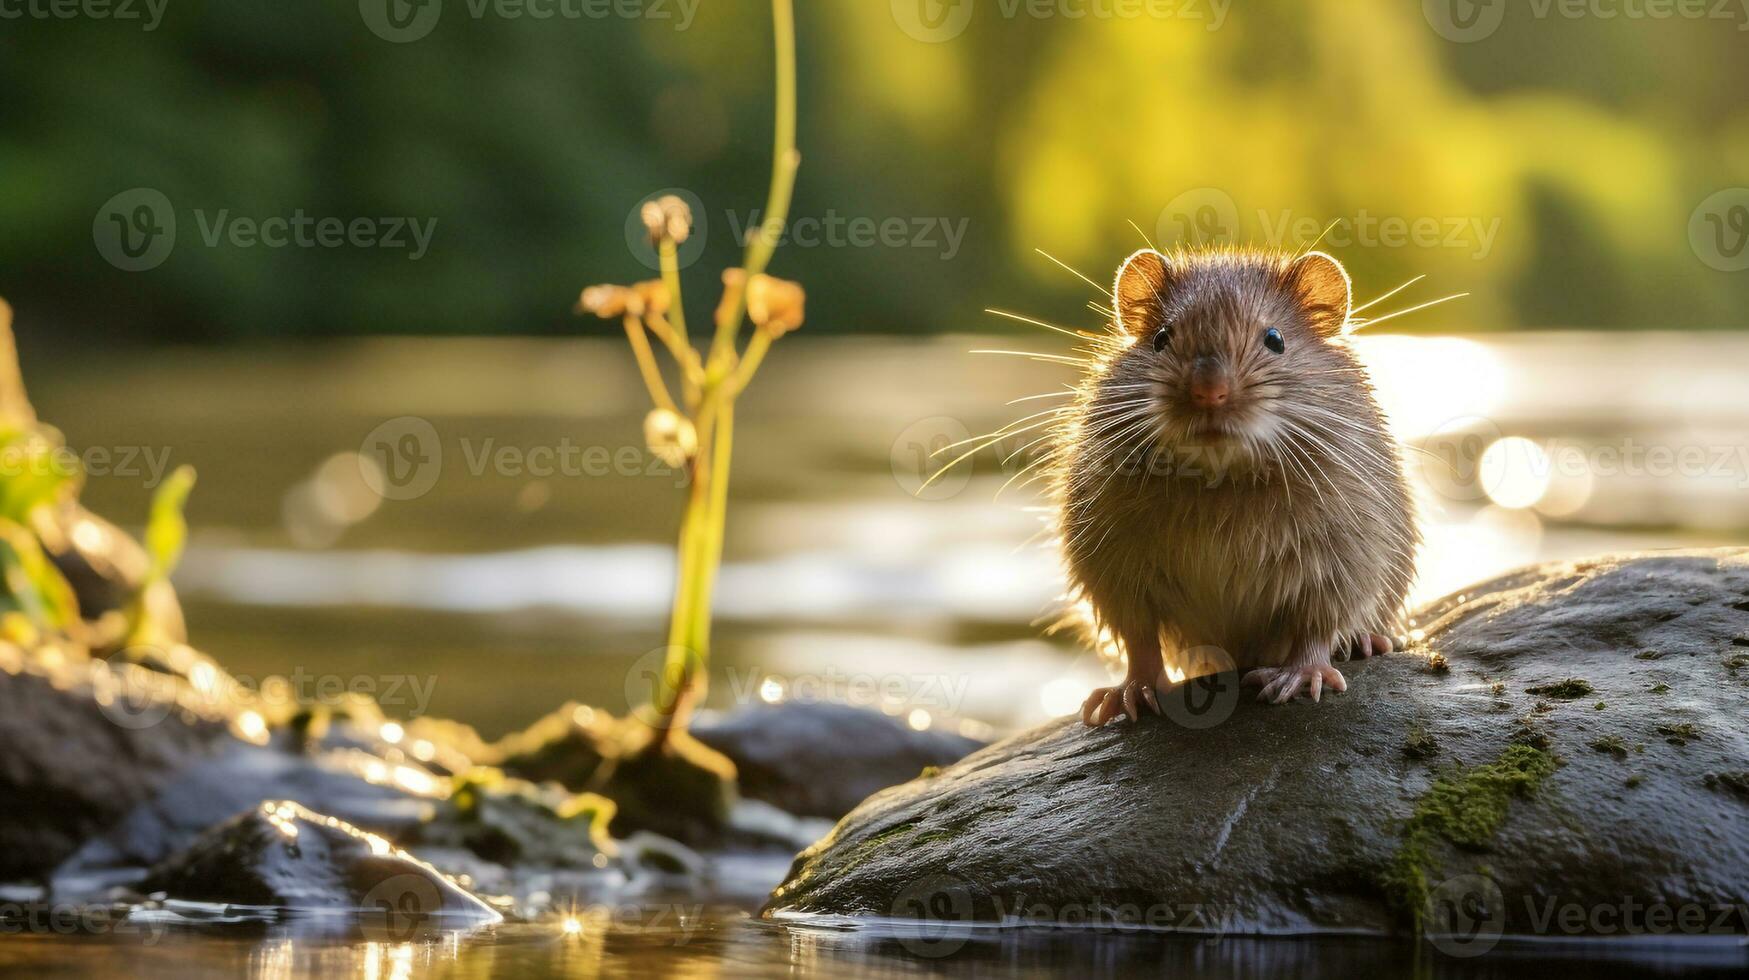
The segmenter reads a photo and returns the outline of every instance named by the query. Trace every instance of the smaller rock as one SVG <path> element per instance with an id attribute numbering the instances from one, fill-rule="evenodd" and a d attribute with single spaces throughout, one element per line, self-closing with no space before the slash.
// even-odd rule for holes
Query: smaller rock
<path id="1" fill-rule="evenodd" d="M 877 711 L 839 704 L 792 701 L 777 705 L 752 707 L 714 718 L 700 717 L 693 730 L 696 738 L 732 759 L 737 767 L 742 795 L 772 804 L 795 815 L 838 819 L 875 792 L 911 780 L 927 768 L 951 765 L 985 744 L 970 738 L 936 730 L 914 731 L 901 720 Z"/>
<path id="2" fill-rule="evenodd" d="M 433 819 L 416 829 L 416 843 L 465 848 L 478 857 L 504 866 L 529 865 L 565 869 L 606 869 L 619 852 L 607 829 L 616 809 L 612 801 L 593 793 L 571 794 L 550 783 L 542 786 L 503 776 L 499 771 L 481 768 L 458 779 L 449 798 L 438 805 Z"/>
<path id="3" fill-rule="evenodd" d="M 635 718 L 618 718 L 591 706 L 568 703 L 524 730 L 505 737 L 492 748 L 492 759 L 506 774 L 535 783 L 553 782 L 571 791 L 599 793 L 616 804 L 609 829 L 620 837 L 642 830 L 669 837 L 688 845 L 710 849 L 742 842 L 730 819 L 737 799 L 734 764 L 684 731 L 661 733 Z"/>
<path id="4" fill-rule="evenodd" d="M 480 924 L 501 921 L 500 914 L 438 870 L 375 835 L 290 802 L 268 801 L 206 831 L 184 852 L 155 867 L 141 887 L 145 893 L 164 893 L 169 899 L 321 912 L 348 911 L 389 913 L 402 925 L 439 921 L 460 924 Z"/>

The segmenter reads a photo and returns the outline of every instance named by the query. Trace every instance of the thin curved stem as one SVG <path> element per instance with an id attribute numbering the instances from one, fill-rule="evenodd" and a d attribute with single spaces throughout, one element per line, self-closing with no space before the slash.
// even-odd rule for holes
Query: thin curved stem
<path id="1" fill-rule="evenodd" d="M 656 407 L 677 412 L 675 403 L 667 388 L 646 335 L 644 326 L 637 317 L 628 314 L 623 319 L 624 327 L 644 382 Z"/>

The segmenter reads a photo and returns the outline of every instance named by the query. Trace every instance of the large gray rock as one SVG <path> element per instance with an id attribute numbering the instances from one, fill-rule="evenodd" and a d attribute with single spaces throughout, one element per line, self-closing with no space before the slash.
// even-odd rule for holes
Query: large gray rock
<path id="1" fill-rule="evenodd" d="M 1427 642 L 1404 654 L 1345 665 L 1348 693 L 1272 708 L 1240 696 L 1230 676 L 1191 686 L 1169 699 L 1171 716 L 1092 731 L 1067 718 L 1010 738 L 943 771 L 873 796 L 798 859 L 765 910 L 775 918 L 812 913 L 945 920 L 1118 921 L 1205 933 L 1385 932 L 1419 927 L 1455 943 L 1493 941 L 1503 934 L 1749 933 L 1749 578 L 1749 550 L 1660 554 L 1548 565 L 1508 575 L 1434 604 L 1419 617 Z"/>

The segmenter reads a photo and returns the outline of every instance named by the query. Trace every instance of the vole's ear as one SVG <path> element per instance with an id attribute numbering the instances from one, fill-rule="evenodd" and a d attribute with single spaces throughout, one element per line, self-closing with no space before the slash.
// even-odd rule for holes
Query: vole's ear
<path id="1" fill-rule="evenodd" d="M 1295 260 L 1287 269 L 1287 282 L 1309 316 L 1315 328 L 1325 335 L 1333 336 L 1340 333 L 1346 325 L 1350 313 L 1351 283 L 1347 272 L 1335 258 L 1323 252 L 1313 251 Z"/>
<path id="2" fill-rule="evenodd" d="M 1121 266 L 1116 279 L 1113 296 L 1119 329 L 1139 337 L 1151 336 L 1162 325 L 1165 315 L 1164 300 L 1168 293 L 1171 279 L 1171 263 L 1160 253 L 1152 249 L 1143 249 L 1130 256 Z"/>

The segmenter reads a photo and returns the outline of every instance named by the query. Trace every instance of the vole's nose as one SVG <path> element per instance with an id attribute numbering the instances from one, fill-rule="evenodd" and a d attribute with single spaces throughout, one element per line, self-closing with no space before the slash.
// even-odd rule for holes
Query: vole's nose
<path id="1" fill-rule="evenodd" d="M 1193 406 L 1202 409 L 1212 409 L 1221 407 L 1228 401 L 1231 391 L 1231 385 L 1226 371 L 1218 359 L 1208 356 L 1199 356 L 1193 363 L 1189 388 L 1190 400 Z"/>

